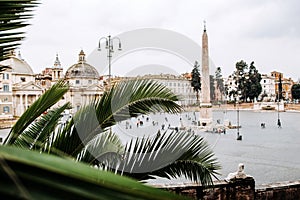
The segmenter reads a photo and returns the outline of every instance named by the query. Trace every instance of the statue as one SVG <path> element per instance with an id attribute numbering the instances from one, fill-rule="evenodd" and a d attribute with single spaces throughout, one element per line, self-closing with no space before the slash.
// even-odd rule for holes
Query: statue
<path id="1" fill-rule="evenodd" d="M 226 181 L 230 181 L 234 179 L 244 179 L 248 177 L 252 177 L 248 175 L 246 175 L 246 173 L 244 171 L 244 165 L 245 164 L 241 163 L 238 165 L 238 169 L 237 172 L 229 173 L 227 177 L 225 179 Z"/>

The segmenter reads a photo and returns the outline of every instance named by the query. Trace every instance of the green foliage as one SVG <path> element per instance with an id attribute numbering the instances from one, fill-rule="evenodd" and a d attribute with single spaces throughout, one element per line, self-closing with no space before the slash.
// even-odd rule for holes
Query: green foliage
<path id="1" fill-rule="evenodd" d="M 194 92 L 196 92 L 197 102 L 199 102 L 199 91 L 201 91 L 201 82 L 199 68 L 200 66 L 196 60 L 193 68 L 193 69 L 191 73 L 192 76 L 191 85 L 193 88 Z"/>
<path id="2" fill-rule="evenodd" d="M 216 172 L 220 167 L 216 161 L 212 152 L 208 150 L 207 145 L 203 142 L 203 138 L 183 132 L 163 135 L 152 140 L 144 138 L 139 141 L 132 141 L 124 147 L 117 135 L 111 133 L 109 128 L 118 122 L 138 116 L 140 114 L 147 114 L 155 112 L 177 113 L 181 111 L 181 107 L 174 102 L 178 100 L 177 96 L 164 86 L 155 82 L 147 80 L 133 80 L 121 82 L 113 86 L 110 90 L 105 92 L 102 97 L 83 107 L 64 125 L 58 125 L 60 114 L 70 105 L 66 104 L 55 109 L 47 110 L 52 106 L 64 95 L 68 88 L 64 82 L 60 82 L 53 86 L 36 101 L 21 117 L 12 129 L 5 144 L 30 149 L 35 149 L 41 152 L 45 152 L 87 163 L 105 170 L 111 170 L 123 174 L 141 179 L 149 178 L 151 174 L 170 178 L 183 175 L 192 180 L 207 184 L 211 184 L 211 176 L 215 176 Z M 149 162 L 156 163 L 160 160 L 165 160 L 166 164 L 157 168 L 138 175 L 125 169 L 137 169 L 142 166 L 150 166 Z M 142 157 L 128 157 L 127 153 L 137 152 L 140 156 L 140 152 L 148 152 L 152 155 L 156 155 L 155 160 L 139 159 Z M 173 154 L 166 152 L 166 147 L 171 147 L 171 151 L 179 150 L 186 157 L 179 157 L 169 162 L 166 158 Z M 122 166 L 123 171 L 117 167 L 117 161 L 120 168 Z M 49 112 L 45 115 L 42 115 L 45 111 Z"/>
<path id="3" fill-rule="evenodd" d="M 225 89 L 224 86 L 224 81 L 222 77 L 222 72 L 220 67 L 217 67 L 215 74 L 215 77 L 217 84 L 216 83 L 217 87 L 216 89 L 218 89 L 223 94 Z"/>
<path id="4" fill-rule="evenodd" d="M 219 67 L 218 66 L 215 72 L 215 76 L 211 75 L 210 76 L 210 90 L 211 100 L 215 102 L 213 103 L 217 103 L 224 100 L 223 99 L 223 98 L 226 93 L 224 83 L 222 76 L 221 68 Z"/>
<path id="5" fill-rule="evenodd" d="M 262 88 L 260 83 L 261 79 L 261 75 L 258 71 L 254 65 L 254 62 L 251 62 L 249 69 L 248 66 L 246 62 L 242 60 L 241 61 L 236 63 L 236 71 L 234 71 L 233 76 L 235 83 L 237 86 L 236 90 L 231 91 L 229 95 L 237 96 L 238 95 L 240 99 L 244 101 L 245 102 L 249 99 L 253 101 L 253 100 L 259 96 L 262 91 Z"/>
<path id="6" fill-rule="evenodd" d="M 83 163 L 79 163 L 68 159 L 58 158 L 60 157 L 40 153 L 33 151 L 27 151 L 14 147 L 0 146 L 0 193 L 1 199 L 187 199 L 184 197 L 177 195 L 144 185 L 134 180 L 116 175 L 109 172 L 95 169 Z"/>
<path id="7" fill-rule="evenodd" d="M 108 167 L 111 171 L 117 171 L 122 174 L 141 180 L 145 180 L 157 176 L 167 178 L 177 178 L 182 176 L 195 182 L 199 182 L 203 185 L 213 185 L 212 176 L 217 177 L 215 176 L 219 173 L 215 172 L 221 168 L 208 144 L 204 141 L 203 137 L 190 133 L 179 131 L 180 132 L 173 131 L 171 132 L 166 132 L 153 138 L 142 138 L 135 140 L 131 140 L 126 146 L 124 150 L 118 153 L 116 152 L 111 156 L 101 157 L 100 160 L 104 163 L 109 163 L 104 167 Z"/>
<path id="8" fill-rule="evenodd" d="M 210 98 L 213 102 L 216 98 L 215 92 L 217 89 L 215 86 L 215 79 L 213 75 L 209 75 L 210 87 Z"/>
<path id="9" fill-rule="evenodd" d="M 27 139 L 32 140 L 27 142 L 27 143 L 31 143 L 31 142 L 36 140 L 38 138 L 32 138 L 30 139 L 26 136 L 31 134 L 23 132 L 30 126 L 35 124 L 34 123 L 38 122 L 38 117 L 40 117 L 43 113 L 47 112 L 49 108 L 59 101 L 68 90 L 68 86 L 65 82 L 61 81 L 59 81 L 48 90 L 31 105 L 23 114 L 15 124 L 12 128 L 8 136 L 4 142 L 5 144 L 9 144 L 11 145 L 19 143 L 22 146 Z M 31 133 L 34 135 L 38 137 L 39 137 L 39 134 Z M 57 123 L 57 119 L 56 121 L 53 121 L 53 123 Z M 33 128 L 32 132 L 36 131 Z M 67 105 L 64 106 L 67 107 Z"/>
<path id="10" fill-rule="evenodd" d="M 291 89 L 292 98 L 295 99 L 300 99 L 300 84 L 298 83 L 299 84 L 294 84 Z"/>
<path id="11" fill-rule="evenodd" d="M 246 86 L 246 94 L 245 99 L 249 98 L 249 99 L 253 101 L 255 98 L 257 99 L 259 95 L 260 95 L 262 91 L 262 87 L 260 82 L 262 78 L 260 73 L 258 73 L 258 71 L 254 65 L 254 62 L 251 62 L 249 69 L 248 76 L 249 78 L 247 79 Z"/>
<path id="12" fill-rule="evenodd" d="M 36 6 L 38 5 L 37 0 L 15 0 L 11 1 L 0 1 L 0 61 L 6 58 L 11 50 L 15 49 L 19 44 L 20 46 L 20 42 L 24 37 L 24 32 L 20 31 L 14 31 L 15 29 L 19 29 L 29 25 L 27 22 L 33 16 L 31 13 Z M 1 71 L 2 66 L 0 70 Z"/>

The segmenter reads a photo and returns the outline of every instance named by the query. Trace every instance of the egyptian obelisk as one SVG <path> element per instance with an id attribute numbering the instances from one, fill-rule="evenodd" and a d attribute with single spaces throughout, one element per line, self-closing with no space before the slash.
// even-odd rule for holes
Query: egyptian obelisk
<path id="1" fill-rule="evenodd" d="M 200 125 L 203 126 L 210 126 L 212 123 L 212 106 L 210 98 L 210 85 L 209 64 L 208 43 L 208 38 L 206 30 L 206 25 L 204 20 L 204 29 L 202 37 L 202 66 L 201 87 L 201 91 L 200 112 Z"/>

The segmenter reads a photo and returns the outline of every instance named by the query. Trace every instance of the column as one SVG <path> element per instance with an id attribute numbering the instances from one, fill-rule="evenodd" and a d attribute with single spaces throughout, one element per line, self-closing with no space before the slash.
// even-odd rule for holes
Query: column
<path id="1" fill-rule="evenodd" d="M 25 110 L 23 111 L 27 110 L 28 106 L 28 94 L 25 94 Z"/>
<path id="2" fill-rule="evenodd" d="M 19 117 L 24 111 L 23 102 L 23 96 L 21 93 L 20 98 L 20 104 L 19 104 L 17 113 Z"/>

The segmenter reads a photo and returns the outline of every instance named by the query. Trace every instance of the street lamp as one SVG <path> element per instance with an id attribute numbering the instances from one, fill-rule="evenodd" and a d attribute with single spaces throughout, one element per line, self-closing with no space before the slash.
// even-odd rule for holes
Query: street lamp
<path id="1" fill-rule="evenodd" d="M 121 42 L 120 38 L 116 37 L 111 37 L 110 35 L 107 37 L 103 37 L 99 39 L 98 51 L 101 51 L 101 41 L 105 40 L 105 49 L 107 49 L 107 53 L 109 68 L 108 84 L 109 88 L 111 87 L 111 63 L 112 53 L 114 53 L 114 46 L 113 44 L 117 39 L 118 43 L 118 50 L 120 51 L 122 50 L 121 46 Z"/>
<path id="2" fill-rule="evenodd" d="M 277 122 L 278 128 L 281 128 L 281 124 L 279 112 L 280 106 L 280 101 L 281 97 L 280 92 L 281 94 L 280 87 L 283 87 L 279 85 L 282 84 L 280 82 L 281 78 L 281 76 L 279 73 L 279 78 L 280 80 L 278 80 L 278 88 L 277 103 L 278 107 L 277 110 L 278 114 L 278 118 Z"/>
<path id="3" fill-rule="evenodd" d="M 237 104 L 237 140 L 242 140 L 242 135 L 240 135 L 239 128 L 240 128 L 239 117 L 239 100 L 240 100 L 239 98 L 241 94 L 240 85 L 240 81 L 241 77 L 243 82 L 244 80 L 244 74 L 240 74 L 240 70 L 238 68 L 237 73 L 238 71 L 237 76 L 237 94 L 236 92 L 237 96 L 236 98 Z M 243 85 L 244 87 L 244 84 Z"/>
<path id="4" fill-rule="evenodd" d="M 239 90 L 238 93 L 236 100 L 237 98 L 237 140 L 242 140 L 242 135 L 240 135 L 239 130 L 240 125 L 238 124 L 240 124 L 239 121 L 239 96 L 241 92 Z"/>

